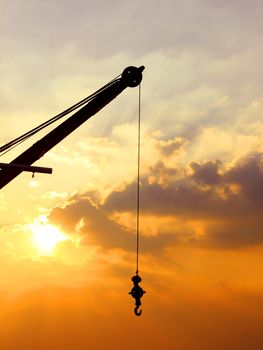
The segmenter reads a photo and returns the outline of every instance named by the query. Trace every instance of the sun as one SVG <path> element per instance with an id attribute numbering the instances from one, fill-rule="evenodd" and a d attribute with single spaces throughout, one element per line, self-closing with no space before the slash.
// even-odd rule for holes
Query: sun
<path id="1" fill-rule="evenodd" d="M 67 240 L 67 239 L 66 235 L 61 232 L 59 228 L 53 225 L 48 223 L 47 218 L 44 216 L 39 217 L 41 218 L 36 219 L 32 225 L 30 225 L 30 228 L 33 235 L 33 241 L 37 248 L 42 252 L 47 254 L 51 254 L 54 250 L 57 244 L 60 242 Z"/>

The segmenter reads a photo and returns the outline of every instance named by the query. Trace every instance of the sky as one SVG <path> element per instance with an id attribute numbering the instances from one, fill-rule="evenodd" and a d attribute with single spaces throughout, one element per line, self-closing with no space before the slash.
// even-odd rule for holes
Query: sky
<path id="1" fill-rule="evenodd" d="M 29 130 L 94 92 L 119 74 L 128 66 L 145 66 L 141 88 L 141 193 L 139 274 L 142 278 L 141 286 L 146 292 L 142 299 L 142 317 L 133 314 L 134 302 L 129 293 L 136 267 L 136 205 L 138 88 L 128 88 L 111 103 L 34 164 L 53 168 L 52 175 L 23 173 L 0 191 L 0 347 L 4 350 L 25 349 L 48 350 L 120 349 L 237 350 L 260 350 L 263 346 L 262 326 L 263 288 L 263 221 L 262 217 L 263 193 L 263 86 L 262 65 L 263 42 L 262 1 L 240 0 L 133 1 L 103 0 L 91 1 L 47 0 L 0 0 L 1 7 L 0 16 L 0 141 L 2 145 Z M 1 157 L 1 162 L 9 162 L 43 135 L 46 131 Z"/>

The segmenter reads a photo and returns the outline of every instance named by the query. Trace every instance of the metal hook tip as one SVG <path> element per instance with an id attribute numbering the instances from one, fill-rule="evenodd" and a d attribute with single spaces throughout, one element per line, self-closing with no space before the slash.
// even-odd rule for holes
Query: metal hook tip
<path id="1" fill-rule="evenodd" d="M 135 307 L 134 310 L 134 312 L 136 316 L 140 316 L 142 312 L 142 310 L 138 311 L 138 308 L 140 307 Z"/>

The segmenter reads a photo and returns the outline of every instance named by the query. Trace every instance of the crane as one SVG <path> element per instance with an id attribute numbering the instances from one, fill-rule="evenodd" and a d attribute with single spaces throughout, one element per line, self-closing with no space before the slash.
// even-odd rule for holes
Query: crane
<path id="1" fill-rule="evenodd" d="M 36 127 L 30 131 L 0 147 L 0 156 L 46 127 L 68 114 L 77 109 L 79 110 L 73 114 L 67 119 L 39 140 L 9 163 L 0 163 L 0 190 L 24 171 L 29 171 L 33 173 L 37 172 L 46 173 L 52 173 L 52 169 L 31 165 L 34 163 L 86 121 L 99 111 L 119 95 L 122 91 L 128 87 L 136 87 L 141 83 L 144 66 L 138 67 L 129 66 L 124 70 L 122 74 L 85 99 L 56 116 Z M 145 292 L 139 285 L 142 279 L 138 274 L 139 233 L 139 165 L 140 153 L 139 141 L 138 146 L 138 166 L 137 211 L 137 262 L 136 275 L 132 277 L 134 285 L 130 293 L 135 300 L 135 307 L 134 311 L 136 316 L 140 316 L 142 311 L 137 309 L 142 305 L 140 300 Z M 140 131 L 138 134 L 138 142 L 140 138 Z"/>
<path id="2" fill-rule="evenodd" d="M 8 164 L 4 163 L 0 163 L 0 190 L 18 176 L 21 172 L 25 171 L 36 172 L 51 173 L 52 169 L 49 168 L 30 166 L 76 129 L 104 107 L 120 94 L 124 90 L 128 87 L 136 87 L 141 83 L 144 66 L 138 67 L 130 66 L 125 68 L 122 74 L 91 95 L 87 103 L 75 113 L 39 140 Z M 5 151 L 27 138 L 30 133 L 29 132 L 8 143 L 0 148 L 0 152 Z M 35 128 L 31 134 L 36 133 L 40 128 Z M 74 110 L 70 108 L 64 112 Z M 67 113 L 62 112 L 63 116 L 67 114 Z"/>

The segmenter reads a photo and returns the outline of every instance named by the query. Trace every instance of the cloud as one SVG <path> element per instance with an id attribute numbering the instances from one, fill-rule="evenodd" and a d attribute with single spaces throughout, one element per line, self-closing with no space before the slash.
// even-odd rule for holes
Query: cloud
<path id="1" fill-rule="evenodd" d="M 159 183 L 148 183 L 144 180 L 141 190 L 141 209 L 142 215 L 170 216 L 180 220 L 194 221 L 198 220 L 203 222 L 205 226 L 205 237 L 192 237 L 192 242 L 199 244 L 205 244 L 216 247 L 232 248 L 263 243 L 262 227 L 263 223 L 261 210 L 263 203 L 262 183 L 263 175 L 262 159 L 263 161 L 263 153 L 253 153 L 241 160 L 229 169 L 219 173 L 219 167 L 223 164 L 218 161 L 209 161 L 202 164 L 192 163 L 191 166 L 193 173 L 182 180 L 175 180 L 165 186 Z M 131 183 L 123 190 L 113 192 L 107 199 L 104 205 L 104 210 L 111 212 L 134 211 L 133 202 L 136 185 Z"/>
<path id="2" fill-rule="evenodd" d="M 205 50 L 214 55 L 224 56 L 234 54 L 242 49 L 246 49 L 250 42 L 258 40 L 262 26 L 260 19 L 257 14 L 261 7 L 260 1 L 253 1 L 251 6 L 245 1 L 241 4 L 234 2 L 229 3 L 203 0 L 197 3 L 192 0 L 185 3 L 176 3 L 171 0 L 161 2 L 146 0 L 143 7 L 138 0 L 132 3 L 125 1 L 111 1 L 101 0 L 94 3 L 87 3 L 81 0 L 76 5 L 69 1 L 57 0 L 51 3 L 45 3 L 38 1 L 26 0 L 22 5 L 18 2 L 14 5 L 10 4 L 3 6 L 3 33 L 5 37 L 10 37 L 10 32 L 13 38 L 24 43 L 28 49 L 33 46 L 39 49 L 44 47 L 53 49 L 68 44 L 76 46 L 79 52 L 98 57 L 107 57 L 121 51 L 126 51 L 135 56 L 141 56 L 154 50 L 174 50 L 179 51 L 193 49 Z M 28 13 L 33 14 L 28 19 Z M 12 26 L 15 20 L 17 26 Z M 244 23 L 248 24 L 245 30 Z"/>
<path id="3" fill-rule="evenodd" d="M 190 166 L 192 172 L 182 178 L 176 178 L 177 172 L 175 168 L 166 168 L 163 163 L 157 162 L 156 169 L 162 169 L 154 172 L 155 179 L 145 174 L 142 179 L 140 211 L 145 222 L 142 226 L 142 244 L 145 251 L 154 252 L 159 252 L 168 247 L 183 242 L 196 245 L 231 249 L 263 243 L 261 208 L 263 204 L 262 186 L 263 170 L 262 165 L 263 153 L 251 153 L 229 168 L 225 168 L 223 163 L 217 160 L 202 163 L 192 162 Z M 136 194 L 137 186 L 135 181 L 112 192 L 103 203 L 95 207 L 88 197 L 83 194 L 77 195 L 62 208 L 53 208 L 49 218 L 68 232 L 77 232 L 81 235 L 83 244 L 97 245 L 105 249 L 112 249 L 116 248 L 134 252 L 135 244 L 135 235 L 131 225 L 124 224 L 114 218 L 114 214 L 119 213 L 120 217 L 130 212 L 135 218 L 136 206 Z M 201 222 L 203 235 L 199 235 L 199 226 Z M 163 223 L 162 218 L 167 218 L 166 224 Z M 151 235 L 151 230 L 156 233 Z"/>
<path id="4" fill-rule="evenodd" d="M 80 198 L 68 203 L 65 207 L 61 208 L 57 207 L 52 210 L 49 217 L 51 222 L 61 227 L 65 231 L 72 234 L 77 232 L 81 237 L 81 243 L 87 245 L 95 245 L 107 250 L 110 249 L 120 249 L 135 253 L 136 245 L 135 227 L 133 231 L 132 231 L 126 227 L 110 219 L 108 213 L 105 211 L 103 206 L 95 207 L 88 198 L 85 199 L 80 197 Z M 140 241 L 144 248 L 144 252 L 152 252 L 159 253 L 168 245 L 172 242 L 176 241 L 176 238 L 168 234 L 164 234 L 160 236 L 150 237 L 141 237 Z"/>
<path id="5" fill-rule="evenodd" d="M 193 171 L 193 176 L 192 174 L 191 178 L 198 183 L 209 185 L 215 185 L 220 183 L 222 178 L 218 171 L 219 171 L 219 167 L 221 163 L 220 161 L 214 161 L 216 162 L 209 161 L 204 164 L 201 165 L 193 161 L 190 165 Z"/>
<path id="6" fill-rule="evenodd" d="M 176 153 L 179 153 L 182 148 L 186 143 L 187 142 L 186 140 L 182 138 L 174 137 L 174 138 L 166 140 L 160 140 L 157 144 L 156 146 L 157 148 L 160 152 L 162 156 L 167 157 L 168 157 Z"/>
<path id="7" fill-rule="evenodd" d="M 178 171 L 177 169 L 170 167 L 171 168 L 167 167 L 161 160 L 149 167 L 149 171 L 151 175 L 150 175 L 148 179 L 149 183 L 158 183 L 164 186 L 168 185 L 171 182 L 177 177 Z"/>
<path id="8" fill-rule="evenodd" d="M 243 196 L 249 200 L 254 204 L 259 206 L 263 204 L 263 185 L 262 187 L 263 179 L 263 154 L 254 152 L 250 154 L 244 159 L 235 167 L 229 170 L 225 175 L 226 181 L 235 183 L 241 186 L 243 192 Z"/>

